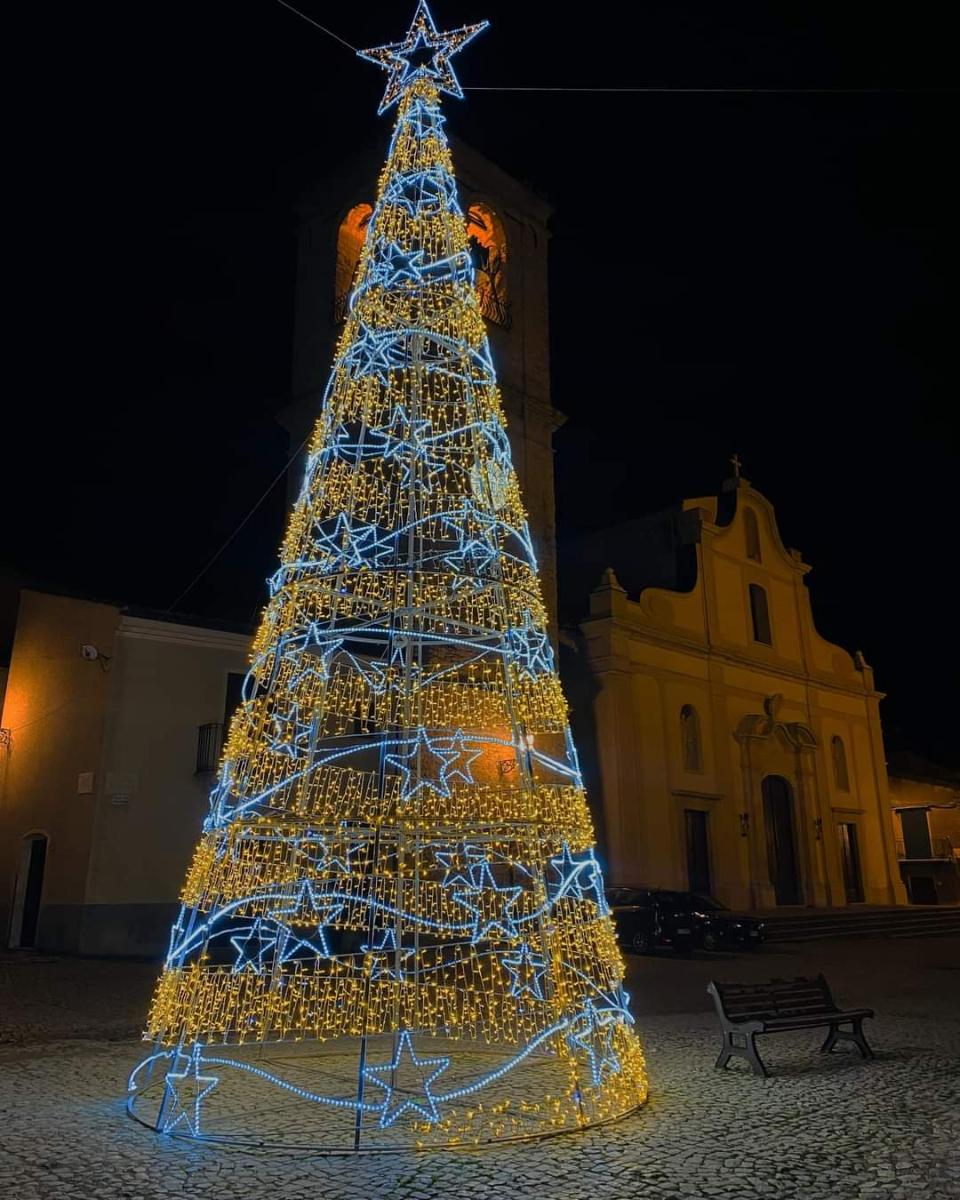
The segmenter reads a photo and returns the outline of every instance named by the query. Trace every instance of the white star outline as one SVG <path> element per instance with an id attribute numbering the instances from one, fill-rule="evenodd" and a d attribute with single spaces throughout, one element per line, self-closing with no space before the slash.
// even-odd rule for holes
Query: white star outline
<path id="1" fill-rule="evenodd" d="M 402 777 L 400 804 L 406 803 L 423 787 L 442 797 L 449 797 L 451 793 L 444 774 L 451 763 L 458 755 L 455 751 L 442 749 L 430 738 L 425 729 L 420 726 L 414 739 L 404 739 L 401 744 L 408 748 L 401 752 L 396 752 L 385 755 L 385 762 L 399 771 Z M 431 778 L 422 772 L 424 754 L 441 764 L 435 778 Z M 418 776 L 413 788 L 409 784 L 415 769 L 407 763 L 413 763 L 418 769 Z"/>
<path id="2" fill-rule="evenodd" d="M 490 860 L 478 849 L 465 844 L 463 852 L 469 863 L 464 867 L 458 867 L 453 864 L 454 852 L 436 854 L 436 860 L 447 870 L 441 886 L 450 887 L 458 883 L 463 885 L 452 893 L 453 899 L 468 911 L 473 919 L 471 940 L 474 944 L 489 939 L 491 933 L 498 933 L 509 941 L 517 941 L 520 936 L 518 925 L 522 918 L 508 912 L 518 901 L 524 890 L 522 886 L 512 885 L 500 886 L 494 877 Z M 503 899 L 499 913 L 486 918 L 479 899 L 492 893 Z"/>
<path id="3" fill-rule="evenodd" d="M 545 1000 L 543 982 L 547 969 L 547 961 L 545 956 L 532 950 L 528 943 L 524 943 L 511 954 L 502 958 L 502 964 L 512 976 L 510 992 L 512 996 L 519 998 L 528 992 L 536 1000 Z"/>
<path id="4" fill-rule="evenodd" d="M 578 901 L 586 899 L 588 893 L 592 893 L 602 915 L 609 911 L 603 889 L 602 872 L 592 849 L 582 852 L 581 856 L 575 857 L 565 842 L 561 853 L 548 859 L 548 865 L 557 878 L 557 882 L 551 881 L 547 886 L 548 898 L 552 904 L 565 897 L 570 897 Z M 586 875 L 586 883 L 580 877 Z"/>
<path id="5" fill-rule="evenodd" d="M 586 1051 L 589 1059 L 592 1083 L 596 1087 L 602 1083 L 605 1071 L 614 1075 L 621 1070 L 621 1062 L 612 1047 L 612 1038 L 620 1016 L 620 1009 L 598 1008 L 588 999 L 580 1016 L 572 1023 L 566 1039 L 568 1045 L 573 1051 L 578 1047 Z"/>
<path id="6" fill-rule="evenodd" d="M 354 526 L 350 517 L 341 511 L 337 517 L 334 529 L 328 532 L 318 528 L 314 536 L 314 544 L 317 550 L 328 555 L 331 561 L 324 565 L 328 571 L 341 562 L 352 568 L 380 567 L 385 559 L 393 555 L 395 550 L 392 540 L 393 535 L 381 536 L 378 526 L 372 524 Z"/>
<path id="7" fill-rule="evenodd" d="M 257 917 L 244 937 L 234 936 L 229 939 L 232 946 L 236 949 L 238 956 L 231 972 L 235 974 L 242 973 L 249 965 L 258 975 L 262 970 L 264 957 L 270 949 L 277 945 L 278 938 L 275 932 L 270 936 L 264 936 L 262 919 Z M 254 955 L 250 948 L 250 944 L 255 938 L 259 947 Z"/>
<path id="8" fill-rule="evenodd" d="M 165 1085 L 164 1110 L 168 1099 L 175 1105 L 175 1110 L 179 1110 L 176 1116 L 164 1119 L 162 1129 L 164 1133 L 171 1133 L 180 1122 L 184 1122 L 191 1136 L 196 1137 L 200 1136 L 200 1110 L 202 1102 L 219 1083 L 219 1076 L 201 1076 L 200 1069 L 202 1062 L 202 1045 L 195 1044 L 190 1054 L 186 1055 L 179 1051 L 175 1054 L 177 1059 L 186 1058 L 188 1062 L 182 1071 L 169 1071 L 165 1077 Z M 186 1085 L 188 1080 L 195 1084 L 196 1093 L 188 1105 L 183 1102 L 179 1088 Z"/>
<path id="9" fill-rule="evenodd" d="M 287 962 L 302 947 L 312 950 L 317 957 L 333 957 L 327 940 L 325 927 L 337 918 L 345 906 L 343 901 L 325 895 L 322 889 L 318 891 L 311 880 L 303 880 L 298 884 L 296 892 L 285 902 L 285 907 L 271 909 L 268 915 L 284 925 L 279 948 L 278 963 Z M 283 918 L 297 915 L 306 904 L 317 917 L 317 933 L 305 938 L 293 932 Z"/>
<path id="10" fill-rule="evenodd" d="M 413 1048 L 410 1032 L 404 1029 L 400 1035 L 392 1062 L 364 1068 L 363 1075 L 364 1079 L 384 1089 L 386 1093 L 381 1109 L 380 1126 L 386 1128 L 392 1125 L 408 1110 L 413 1110 L 432 1124 L 440 1119 L 439 1110 L 430 1089 L 432 1083 L 450 1067 L 450 1057 L 418 1058 Z M 422 1091 L 415 1100 L 410 1093 L 401 1092 L 385 1079 L 380 1079 L 381 1075 L 393 1076 L 403 1064 L 405 1056 L 413 1066 L 420 1070 Z M 434 1068 L 425 1077 L 422 1068 Z M 399 1093 L 399 1099 L 394 1099 Z"/>
<path id="11" fill-rule="evenodd" d="M 379 65 L 390 73 L 385 92 L 377 112 L 381 114 L 394 104 L 419 79 L 430 79 L 438 89 L 458 98 L 463 98 L 463 93 L 449 60 L 489 24 L 485 21 L 443 33 L 438 31 L 425 0 L 419 1 L 412 23 L 403 41 L 358 51 L 358 56 Z M 409 59 L 419 49 L 433 50 L 429 65 L 413 67 Z"/>

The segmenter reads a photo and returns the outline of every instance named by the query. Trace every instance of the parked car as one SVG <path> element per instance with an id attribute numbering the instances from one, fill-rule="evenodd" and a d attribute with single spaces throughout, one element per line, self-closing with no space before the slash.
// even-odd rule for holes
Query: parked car
<path id="1" fill-rule="evenodd" d="M 689 908 L 675 903 L 675 898 L 681 894 L 656 889 L 625 887 L 614 887 L 606 893 L 620 943 L 638 954 L 649 953 L 659 948 L 671 948 L 679 953 L 688 953 L 695 944 L 692 912 Z"/>
<path id="2" fill-rule="evenodd" d="M 693 935 L 696 944 L 707 950 L 717 950 L 725 948 L 746 949 L 756 949 L 763 941 L 764 923 L 751 916 L 733 912 L 711 897 L 692 893 L 676 893 L 675 905 L 678 910 L 685 909 L 692 918 Z"/>

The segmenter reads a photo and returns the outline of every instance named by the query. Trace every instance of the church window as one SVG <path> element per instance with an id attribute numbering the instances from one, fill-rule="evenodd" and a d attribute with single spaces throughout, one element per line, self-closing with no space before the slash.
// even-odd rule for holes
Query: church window
<path id="1" fill-rule="evenodd" d="M 831 741 L 831 750 L 835 783 L 838 790 L 846 792 L 850 791 L 849 777 L 845 747 L 842 737 L 834 736 Z"/>
<path id="2" fill-rule="evenodd" d="M 744 526 L 747 558 L 756 562 L 761 562 L 761 552 L 758 523 L 755 512 L 748 507 L 744 512 Z"/>
<path id="3" fill-rule="evenodd" d="M 492 323 L 508 328 L 511 323 L 506 273 L 507 253 L 507 242 L 502 221 L 495 212 L 482 202 L 470 205 L 467 214 L 467 231 L 482 313 Z"/>
<path id="4" fill-rule="evenodd" d="M 360 203 L 351 208 L 342 221 L 338 230 L 335 281 L 334 316 L 337 323 L 345 319 L 350 294 L 356 275 L 368 225 L 373 213 L 372 205 L 365 203 Z"/>
<path id="5" fill-rule="evenodd" d="M 768 645 L 772 645 L 772 637 L 767 594 L 765 589 L 757 584 L 749 584 L 749 591 L 750 607 L 754 641 Z"/>
<path id="6" fill-rule="evenodd" d="M 699 717 L 695 708 L 688 704 L 684 704 L 680 712 L 680 722 L 683 762 L 684 770 L 690 772 L 702 772 L 702 753 Z"/>

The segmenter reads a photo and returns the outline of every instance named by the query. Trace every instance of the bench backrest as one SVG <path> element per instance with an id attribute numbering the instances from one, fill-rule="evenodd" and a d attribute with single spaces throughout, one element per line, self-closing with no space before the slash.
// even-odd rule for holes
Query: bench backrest
<path id="1" fill-rule="evenodd" d="M 712 981 L 708 988 L 719 1011 L 730 1020 L 739 1021 L 781 1017 L 795 1017 L 837 1011 L 826 978 L 822 974 L 815 977 L 798 977 L 791 980 L 776 979 L 755 983 L 727 983 Z"/>

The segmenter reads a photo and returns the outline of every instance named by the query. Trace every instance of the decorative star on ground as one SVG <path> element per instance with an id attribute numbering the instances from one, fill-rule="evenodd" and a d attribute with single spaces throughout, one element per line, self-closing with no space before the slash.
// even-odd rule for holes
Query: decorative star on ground
<path id="1" fill-rule="evenodd" d="M 543 982 L 547 967 L 546 959 L 543 955 L 535 953 L 528 944 L 524 943 L 512 955 L 506 956 L 501 960 L 503 965 L 512 976 L 511 995 L 519 998 L 528 992 L 534 999 L 545 1000 Z"/>
<path id="2" fill-rule="evenodd" d="M 200 1068 L 202 1063 L 201 1046 L 197 1043 L 189 1056 L 178 1053 L 177 1059 L 183 1058 L 187 1060 L 183 1070 L 166 1073 L 165 1081 L 167 1090 L 165 1100 L 169 1102 L 172 1111 L 167 1116 L 167 1102 L 164 1103 L 163 1133 L 171 1133 L 182 1121 L 192 1137 L 200 1136 L 200 1115 L 201 1103 L 218 1084 L 218 1077 L 200 1075 Z"/>
<path id="3" fill-rule="evenodd" d="M 485 21 L 443 33 L 438 31 L 425 0 L 419 0 L 413 21 L 403 41 L 358 51 L 359 56 L 380 66 L 390 73 L 386 89 L 378 111 L 382 114 L 407 90 L 420 79 L 430 79 L 438 89 L 459 98 L 464 96 L 449 60 L 490 23 Z"/>
<path id="4" fill-rule="evenodd" d="M 431 1092 L 431 1085 L 450 1065 L 450 1057 L 418 1058 L 413 1048 L 409 1031 L 404 1030 L 400 1036 L 392 1062 L 365 1068 L 363 1074 L 366 1080 L 384 1089 L 386 1093 L 381 1109 L 380 1124 L 382 1128 L 390 1127 L 409 1109 L 432 1123 L 438 1121 L 440 1116 L 436 1101 Z M 418 1082 L 417 1086 L 399 1086 L 399 1074 L 402 1070 L 405 1075 L 415 1074 Z"/>

